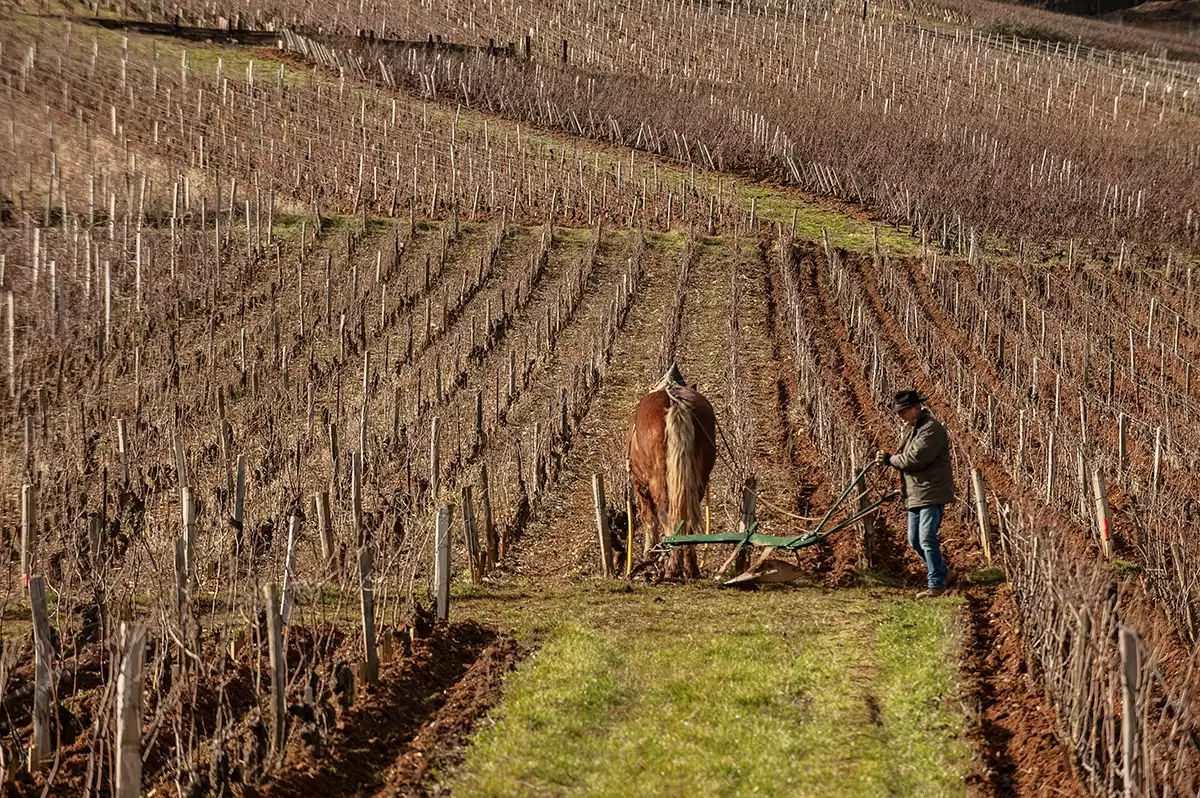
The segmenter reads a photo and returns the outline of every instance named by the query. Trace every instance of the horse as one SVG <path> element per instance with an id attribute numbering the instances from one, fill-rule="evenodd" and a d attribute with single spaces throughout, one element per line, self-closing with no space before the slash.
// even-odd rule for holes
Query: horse
<path id="1" fill-rule="evenodd" d="M 702 534 L 704 530 L 702 502 L 716 458 L 716 419 L 712 405 L 701 393 L 686 385 L 677 366 L 673 363 L 654 389 L 640 399 L 627 435 L 627 470 L 638 500 L 638 515 L 645 529 L 645 553 L 661 541 L 664 527 L 673 535 L 683 522 L 678 534 Z M 699 577 L 695 553 L 691 547 L 678 547 L 672 553 L 667 573 L 671 579 L 686 570 L 684 579 Z"/>

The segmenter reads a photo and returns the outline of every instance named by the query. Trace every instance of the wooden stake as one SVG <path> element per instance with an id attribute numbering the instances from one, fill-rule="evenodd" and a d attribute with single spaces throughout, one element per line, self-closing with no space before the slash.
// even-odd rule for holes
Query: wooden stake
<path id="1" fill-rule="evenodd" d="M 612 550 L 605 496 L 604 479 L 603 474 L 597 472 L 593 477 L 593 489 L 597 530 L 599 538 L 601 557 L 602 575 L 607 578 L 612 575 Z"/>
<path id="2" fill-rule="evenodd" d="M 499 560 L 499 544 L 497 528 L 493 522 L 490 492 L 490 482 L 486 462 L 480 464 L 480 475 L 479 479 L 480 487 L 481 512 L 485 543 L 487 551 L 486 571 L 496 566 Z"/>
<path id="3" fill-rule="evenodd" d="M 127 427 L 125 419 L 117 419 L 118 447 L 122 478 L 123 489 L 128 490 L 130 485 L 129 460 Z"/>
<path id="4" fill-rule="evenodd" d="M 146 630 L 143 624 L 123 622 L 120 629 L 121 660 L 117 683 L 116 700 L 117 727 L 116 734 L 116 782 L 114 798 L 138 798 L 141 794 L 142 759 L 141 747 L 143 695 L 143 667 Z"/>
<path id="5" fill-rule="evenodd" d="M 246 492 L 246 481 L 245 456 L 239 453 L 236 463 L 235 504 L 235 521 L 238 529 L 245 533 L 243 526 L 245 517 L 244 513 Z"/>
<path id="6" fill-rule="evenodd" d="M 1111 515 L 1107 492 L 1106 480 L 1102 470 L 1097 469 L 1092 472 L 1092 484 L 1094 497 L 1097 526 L 1101 547 L 1105 557 L 1111 556 Z"/>
<path id="7" fill-rule="evenodd" d="M 323 559 L 327 566 L 331 562 L 335 551 L 332 531 L 330 501 L 329 492 L 321 491 L 314 495 L 314 501 L 318 523 L 318 529 Z"/>
<path id="8" fill-rule="evenodd" d="M 1055 474 L 1055 459 L 1054 432 L 1052 431 L 1048 434 L 1047 457 L 1047 473 L 1045 491 L 1045 500 L 1047 504 L 1051 504 L 1053 497 Z"/>
<path id="9" fill-rule="evenodd" d="M 979 529 L 981 544 L 988 564 L 992 564 L 991 537 L 991 528 L 989 508 L 984 490 L 984 483 L 981 471 L 973 467 L 970 471 L 970 476 Z"/>
<path id="10" fill-rule="evenodd" d="M 435 589 L 437 621 L 442 622 L 448 622 L 450 579 L 450 545 L 451 507 L 443 506 L 437 512 L 435 527 Z"/>
<path id="11" fill-rule="evenodd" d="M 37 541 L 37 512 L 36 489 L 33 485 L 27 483 L 22 486 L 21 501 L 21 568 L 25 584 L 28 585 L 33 566 Z"/>
<path id="12" fill-rule="evenodd" d="M 378 659 L 377 655 L 374 610 L 373 577 L 373 547 L 364 545 L 359 555 L 360 593 L 363 631 L 366 660 L 365 681 L 370 685 L 378 680 Z"/>
<path id="13" fill-rule="evenodd" d="M 1122 626 L 1120 630 L 1121 684 L 1122 694 L 1121 728 L 1122 734 L 1122 771 L 1125 798 L 1141 795 L 1142 791 L 1138 785 L 1140 770 L 1138 761 L 1140 721 L 1140 713 L 1137 708 L 1137 691 L 1139 683 L 1140 669 L 1137 635 L 1130 627 Z"/>
<path id="14" fill-rule="evenodd" d="M 288 624 L 293 602 L 294 585 L 295 577 L 294 573 L 296 546 L 300 533 L 300 517 L 293 513 L 289 518 L 289 531 L 288 535 L 283 578 L 283 594 L 280 612 L 281 620 L 284 625 Z"/>
<path id="15" fill-rule="evenodd" d="M 283 647 L 281 607 L 278 586 L 272 582 L 263 586 L 267 624 L 271 681 L 271 752 L 274 758 L 282 756 L 285 740 L 287 717 L 285 700 L 286 678 L 286 656 Z"/>
<path id="16" fill-rule="evenodd" d="M 185 542 L 185 572 L 189 580 L 195 579 L 198 574 L 197 564 L 195 560 L 196 525 L 196 511 L 194 497 L 191 488 L 183 487 L 181 499 L 182 521 L 182 537 Z"/>
<path id="17" fill-rule="evenodd" d="M 472 498 L 472 489 L 470 485 L 464 485 L 461 490 L 464 526 L 468 556 L 468 563 L 472 584 L 481 584 L 485 565 L 485 557 L 480 557 L 479 540 Z"/>
<path id="18" fill-rule="evenodd" d="M 33 738 L 29 756 L 29 768 L 34 771 L 39 770 L 50 762 L 54 755 L 51 738 L 51 701 L 53 658 L 53 643 L 46 598 L 46 589 L 43 575 L 36 575 L 29 578 L 29 589 L 35 650 L 35 669 L 33 715 Z"/>
<path id="19" fill-rule="evenodd" d="M 439 489 L 440 463 L 440 417 L 433 417 L 431 424 L 430 455 L 430 500 L 436 503 Z"/>

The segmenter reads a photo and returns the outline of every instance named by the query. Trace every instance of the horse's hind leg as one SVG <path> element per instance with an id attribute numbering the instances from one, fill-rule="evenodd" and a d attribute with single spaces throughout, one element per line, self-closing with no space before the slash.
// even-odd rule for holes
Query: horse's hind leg
<path id="1" fill-rule="evenodd" d="M 671 550 L 666 577 L 669 579 L 682 578 L 686 579 L 685 572 L 685 560 L 689 554 L 693 553 L 690 546 L 676 546 Z"/>
<path id="2" fill-rule="evenodd" d="M 657 545 L 659 538 L 659 525 L 657 508 L 647 487 L 637 483 L 636 491 L 638 507 L 637 512 L 643 528 L 644 540 L 643 554 L 647 556 L 655 544 Z"/>

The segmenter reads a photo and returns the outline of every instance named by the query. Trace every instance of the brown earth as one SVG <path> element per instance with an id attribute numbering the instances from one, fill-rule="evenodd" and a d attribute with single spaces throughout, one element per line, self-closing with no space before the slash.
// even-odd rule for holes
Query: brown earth
<path id="1" fill-rule="evenodd" d="M 1011 591 L 1003 586 L 973 590 L 966 595 L 963 674 L 967 677 L 964 698 L 969 714 L 969 735 L 982 755 L 966 782 L 972 796 L 1068 796 L 1082 798 L 1087 794 L 1073 771 L 1069 756 L 1056 736 L 1053 707 L 1027 671 L 1024 645 L 1019 637 L 1020 620 Z"/>

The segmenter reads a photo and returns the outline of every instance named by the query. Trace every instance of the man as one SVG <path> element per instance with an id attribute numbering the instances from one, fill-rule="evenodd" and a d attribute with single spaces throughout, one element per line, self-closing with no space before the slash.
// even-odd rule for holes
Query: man
<path id="1" fill-rule="evenodd" d="M 955 490 L 948 436 L 945 426 L 922 404 L 928 399 L 915 390 L 903 390 L 895 395 L 893 408 L 905 425 L 897 453 L 878 451 L 875 463 L 898 469 L 901 477 L 901 496 L 907 509 L 908 541 L 928 570 L 927 590 L 918 593 L 917 598 L 937 597 L 945 592 L 948 581 L 953 581 L 953 572 L 948 569 L 942 556 L 938 536 L 945 505 L 953 502 Z"/>

